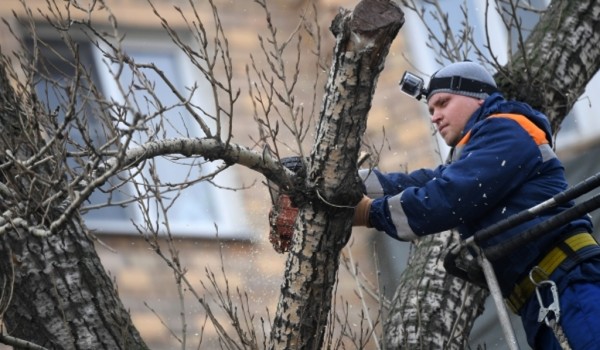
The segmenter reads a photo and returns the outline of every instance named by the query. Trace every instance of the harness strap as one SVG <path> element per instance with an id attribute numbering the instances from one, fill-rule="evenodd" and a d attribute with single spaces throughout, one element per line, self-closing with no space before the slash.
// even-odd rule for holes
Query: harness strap
<path id="1" fill-rule="evenodd" d="M 586 232 L 573 235 L 565 239 L 558 244 L 547 254 L 542 259 L 537 266 L 546 276 L 550 276 L 558 268 L 568 271 L 582 261 L 594 256 L 600 255 L 600 247 L 592 235 Z M 509 297 L 505 299 L 508 306 L 514 313 L 518 314 L 523 306 L 535 291 L 535 286 L 528 277 L 524 277 L 514 288 Z"/>

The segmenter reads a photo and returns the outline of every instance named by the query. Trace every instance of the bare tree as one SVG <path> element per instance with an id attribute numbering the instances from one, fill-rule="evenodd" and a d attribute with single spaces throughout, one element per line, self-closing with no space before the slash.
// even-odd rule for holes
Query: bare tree
<path id="1" fill-rule="evenodd" d="M 134 182 L 140 193 L 130 199 L 145 209 L 151 202 L 167 214 L 171 203 L 166 194 L 177 196 L 194 182 L 208 181 L 234 163 L 258 171 L 298 201 L 299 214 L 282 284 L 282 292 L 270 335 L 270 348 L 321 348 L 324 342 L 341 252 L 350 235 L 353 206 L 361 197 L 356 165 L 373 93 L 391 43 L 404 22 L 403 11 L 389 0 L 362 0 L 353 11 L 341 10 L 331 25 L 336 42 L 312 149 L 306 156 L 302 150 L 314 109 L 305 110 L 293 97 L 298 68 L 289 70 L 281 56 L 294 41 L 276 41 L 276 29 L 266 16 L 271 33 L 263 43 L 271 73 L 266 74 L 252 62 L 247 68 L 248 74 L 257 73 L 259 83 L 250 86 L 257 111 L 255 117 L 262 127 L 256 143 L 271 145 L 259 151 L 233 142 L 234 105 L 239 97 L 239 89 L 232 84 L 233 66 L 225 33 L 214 2 L 207 2 L 213 14 L 213 31 L 208 30 L 194 1 L 189 1 L 188 11 L 178 10 L 193 38 L 192 45 L 155 10 L 170 38 L 211 84 L 215 110 L 206 110 L 194 103 L 195 85 L 184 91 L 177 90 L 167 75 L 152 63 L 134 61 L 121 46 L 123 36 L 111 11 L 100 1 L 85 7 L 75 2 L 48 2 L 45 26 L 62 35 L 63 51 L 46 42 L 32 16 L 23 23 L 33 39 L 17 54 L 3 53 L 0 110 L 2 152 L 0 170 L 2 177 L 0 265 L 6 292 L 2 299 L 4 322 L 14 344 L 52 348 L 146 348 L 93 249 L 93 240 L 80 217 L 80 209 L 93 191 L 103 188 L 113 206 L 111 195 L 127 182 Z M 593 1 L 570 5 L 568 1 L 557 1 L 540 23 L 537 36 L 532 34 L 502 73 L 525 66 L 543 87 L 563 81 L 571 93 L 580 93 L 586 79 L 559 80 L 568 69 L 557 65 L 551 75 L 541 75 L 545 62 L 574 57 L 582 51 L 596 53 L 597 43 L 577 30 L 597 19 L 586 15 L 599 6 Z M 405 309 L 396 307 L 409 293 L 401 288 L 387 329 L 393 344 L 412 344 L 406 336 L 413 333 L 437 340 L 430 344 L 463 344 L 479 308 L 450 322 L 439 337 L 437 325 L 419 324 L 405 333 L 395 322 L 408 319 Z M 119 91 L 119 100 L 103 95 L 83 62 L 74 36 L 75 31 L 99 49 Z M 212 171 L 176 184 L 162 183 L 155 171 L 154 163 L 159 156 L 168 156 L 171 161 L 194 165 L 220 160 Z M 179 287 L 190 286 L 173 246 L 167 245 L 167 255 L 159 243 L 157 218 L 147 215 L 139 231 L 148 232 L 148 244 L 172 267 Z M 298 152 L 305 160 L 306 176 L 300 176 L 281 166 L 278 146 L 282 144 L 280 121 L 295 140 Z M 204 133 L 203 138 L 189 138 L 186 129 L 178 130 L 181 137 L 164 139 L 164 129 L 171 127 L 163 114 L 172 109 L 182 109 Z M 484 292 L 470 293 L 463 283 L 439 272 L 429 280 L 462 292 L 453 296 L 458 302 L 444 304 L 449 313 L 457 305 L 479 305 Z M 257 335 L 238 330 L 239 338 L 224 337 L 227 347 L 258 347 Z M 150 74 L 169 86 L 176 102 L 168 105 L 156 94 Z M 44 50 L 67 64 L 68 70 L 57 72 L 65 79 L 57 79 L 56 67 L 41 57 Z M 112 25 L 108 28 L 95 28 L 91 14 L 105 16 Z M 426 275 L 428 264 L 414 264 L 418 270 L 407 270 L 406 278 Z M 302 21 L 298 28 L 318 42 L 318 30 Z M 425 240 L 419 245 L 434 262 L 444 249 L 432 250 Z M 43 101 L 54 94 L 60 101 L 60 110 L 51 110 Z M 558 13 L 565 18 L 580 18 L 581 22 L 564 20 L 546 30 Z M 585 72 L 596 72 L 593 59 L 581 63 Z M 411 285 L 417 298 L 423 298 L 422 284 Z M 438 293 L 439 300 L 451 300 L 447 291 Z M 100 144 L 90 130 L 102 130 Z M 208 312 L 210 308 L 199 294 L 196 298 Z M 517 90 L 512 79 L 502 89 Z M 91 121 L 100 121 L 101 128 L 89 128 Z M 430 239 L 442 241 L 435 246 L 448 244 L 443 236 Z M 36 89 L 41 79 L 47 83 L 44 90 Z M 224 332 L 217 319 L 212 319 L 219 331 Z M 266 8 L 266 1 L 257 0 L 258 5 Z M 168 235 L 168 214 L 164 221 Z M 235 316 L 235 307 L 227 311 Z M 557 42 L 566 44 L 558 50 Z M 290 119 L 277 119 L 284 114 Z"/>

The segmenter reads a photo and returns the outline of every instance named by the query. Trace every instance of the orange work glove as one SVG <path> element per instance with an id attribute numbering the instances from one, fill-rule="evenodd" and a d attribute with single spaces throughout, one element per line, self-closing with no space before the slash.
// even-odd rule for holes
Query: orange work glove
<path id="1" fill-rule="evenodd" d="M 356 205 L 353 220 L 353 226 L 361 226 L 372 227 L 370 223 L 369 218 L 370 208 L 373 200 L 365 195 L 364 195 L 360 202 Z"/>
<path id="2" fill-rule="evenodd" d="M 269 240 L 278 253 L 288 252 L 293 238 L 294 226 L 298 213 L 298 208 L 294 207 L 289 196 L 284 194 L 278 195 L 277 202 L 272 207 L 269 213 L 269 219 L 270 227 Z"/>

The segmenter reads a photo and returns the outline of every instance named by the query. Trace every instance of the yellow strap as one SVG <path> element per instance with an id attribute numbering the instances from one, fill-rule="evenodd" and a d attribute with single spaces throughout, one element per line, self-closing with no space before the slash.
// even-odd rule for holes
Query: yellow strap
<path id="1" fill-rule="evenodd" d="M 516 285 L 512 293 L 506 300 L 506 302 L 513 312 L 517 313 L 534 291 L 535 286 L 527 275 L 520 283 Z M 567 254 L 559 247 L 555 247 L 543 258 L 537 266 L 540 269 L 549 277 L 563 261 L 567 258 Z M 575 252 L 583 248 L 593 245 L 597 245 L 596 241 L 591 234 L 587 233 L 580 233 L 567 238 L 564 242 Z"/>
<path id="2" fill-rule="evenodd" d="M 538 267 L 544 271 L 548 276 L 566 259 L 567 255 L 563 250 L 558 247 L 555 247 L 544 257 L 538 265 Z M 595 239 L 588 233 L 581 233 L 570 237 L 565 240 L 565 242 L 573 251 L 577 251 L 581 249 L 590 245 L 596 244 Z"/>

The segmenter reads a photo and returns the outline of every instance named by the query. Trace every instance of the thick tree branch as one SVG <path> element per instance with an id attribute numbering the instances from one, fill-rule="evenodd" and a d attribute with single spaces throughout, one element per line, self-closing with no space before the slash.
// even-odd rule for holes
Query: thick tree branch
<path id="1" fill-rule="evenodd" d="M 144 161 L 155 157 L 179 154 L 186 157 L 200 156 L 208 160 L 221 160 L 228 164 L 236 164 L 244 166 L 260 173 L 283 188 L 291 186 L 290 179 L 294 179 L 294 174 L 281 165 L 278 159 L 267 152 L 258 152 L 241 145 L 223 142 L 212 138 L 202 139 L 180 138 L 148 142 L 141 146 L 127 150 L 123 158 L 111 158 L 103 168 L 99 170 L 97 176 L 105 169 L 111 168 L 118 163 L 122 164 L 121 170 L 129 169 L 138 165 Z"/>
<path id="2" fill-rule="evenodd" d="M 600 62 L 597 58 L 600 54 L 600 1 L 596 0 L 586 0 L 584 1 L 553 1 L 525 42 L 525 52 L 520 51 L 513 56 L 510 63 L 496 75 L 500 87 L 507 97 L 525 101 L 534 107 L 546 113 L 551 121 L 554 129 L 557 130 L 562 121 L 583 93 L 588 82 L 600 68 Z"/>

